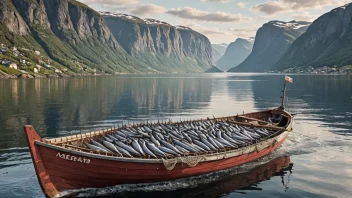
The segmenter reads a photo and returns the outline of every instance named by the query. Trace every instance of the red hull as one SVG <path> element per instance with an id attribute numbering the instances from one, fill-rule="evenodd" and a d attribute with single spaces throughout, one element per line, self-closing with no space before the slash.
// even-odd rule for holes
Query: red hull
<path id="1" fill-rule="evenodd" d="M 177 163 L 175 167 L 170 171 L 166 170 L 164 164 L 159 162 L 145 160 L 140 162 L 134 159 L 121 159 L 105 156 L 81 152 L 60 147 L 42 140 L 32 126 L 25 126 L 25 131 L 27 136 L 30 149 L 38 180 L 44 193 L 50 197 L 58 196 L 63 191 L 68 190 L 86 188 L 95 188 L 125 184 L 147 183 L 165 181 L 194 176 L 229 168 L 255 160 L 269 154 L 283 143 L 289 132 L 284 132 L 273 138 L 254 145 L 249 146 L 227 153 L 218 153 L 211 156 L 206 156 L 207 160 L 199 162 L 196 166 L 191 167 L 183 163 Z M 292 119 L 288 124 L 287 128 L 291 128 Z"/>
<path id="2" fill-rule="evenodd" d="M 196 167 L 189 167 L 184 164 L 177 164 L 174 169 L 170 171 L 166 170 L 163 164 L 147 163 L 137 163 L 110 161 L 101 159 L 91 159 L 89 164 L 75 162 L 57 157 L 58 153 L 72 156 L 70 153 L 60 151 L 35 144 L 37 134 L 31 126 L 26 126 L 26 130 L 29 135 L 31 142 L 31 151 L 37 174 L 39 181 L 43 190 L 48 196 L 52 197 L 65 190 L 93 187 L 95 188 L 100 187 L 112 186 L 120 184 L 147 183 L 171 180 L 189 177 L 225 169 L 258 159 L 270 153 L 283 143 L 286 137 L 272 145 L 259 151 L 257 151 L 231 158 L 208 162 L 200 162 Z"/>

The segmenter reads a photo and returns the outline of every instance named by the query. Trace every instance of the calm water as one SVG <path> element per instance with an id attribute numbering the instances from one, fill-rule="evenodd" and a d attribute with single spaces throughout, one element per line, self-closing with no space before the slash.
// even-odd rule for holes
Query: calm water
<path id="1" fill-rule="evenodd" d="M 32 124 L 42 137 L 57 137 L 116 125 L 128 122 L 139 122 L 149 120 L 179 120 L 233 115 L 239 113 L 255 111 L 280 106 L 280 96 L 283 85 L 283 75 L 232 74 L 191 74 L 187 75 L 155 75 L 95 77 L 56 79 L 0 80 L 0 197 L 44 197 L 36 178 L 22 128 L 23 124 Z M 288 86 L 288 110 L 297 114 L 295 118 L 294 131 L 282 147 L 269 156 L 255 162 L 231 169 L 190 179 L 149 185 L 128 185 L 102 189 L 84 190 L 80 196 L 135 197 L 284 197 L 351 197 L 352 191 L 352 76 L 303 76 L 294 76 L 295 83 Z"/>

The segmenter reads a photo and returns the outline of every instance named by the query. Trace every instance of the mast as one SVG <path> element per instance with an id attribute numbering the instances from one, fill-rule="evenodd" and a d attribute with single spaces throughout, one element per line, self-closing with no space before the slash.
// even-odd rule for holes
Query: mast
<path id="1" fill-rule="evenodd" d="M 284 88 L 282 92 L 283 92 L 283 94 L 281 98 L 282 98 L 281 106 L 278 108 L 281 110 L 285 110 L 284 103 L 286 95 L 286 89 L 287 81 L 285 78 Z"/>

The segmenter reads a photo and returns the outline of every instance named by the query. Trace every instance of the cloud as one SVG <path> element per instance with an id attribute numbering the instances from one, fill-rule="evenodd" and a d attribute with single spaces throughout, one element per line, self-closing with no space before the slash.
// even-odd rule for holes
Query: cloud
<path id="1" fill-rule="evenodd" d="M 209 2 L 222 3 L 228 3 L 233 1 L 231 0 L 200 0 L 203 2 Z"/>
<path id="2" fill-rule="evenodd" d="M 223 22 L 237 23 L 246 22 L 252 21 L 252 18 L 244 16 L 241 14 L 236 14 L 221 12 L 210 12 L 194 9 L 196 8 L 188 7 L 183 7 L 185 8 L 170 9 L 170 10 L 166 12 L 171 15 L 181 17 L 179 18 L 198 20 L 202 21 Z"/>
<path id="3" fill-rule="evenodd" d="M 254 37 L 256 33 L 259 28 L 260 27 L 253 26 L 252 27 L 244 28 L 228 28 L 228 31 L 232 33 L 230 34 L 236 35 L 238 37 Z"/>
<path id="4" fill-rule="evenodd" d="M 135 15 L 142 15 L 144 16 L 154 14 L 158 14 L 165 13 L 166 9 L 164 7 L 148 3 L 150 4 L 141 4 L 134 7 L 130 12 L 131 13 Z"/>
<path id="5" fill-rule="evenodd" d="M 277 1 L 271 1 L 267 2 L 255 5 L 252 9 L 256 11 L 262 12 L 268 15 L 272 15 L 276 13 L 278 13 L 284 11 L 288 9 L 289 8 L 285 6 L 284 3 Z"/>
<path id="6" fill-rule="evenodd" d="M 223 35 L 224 33 L 224 31 L 222 31 L 217 28 L 211 28 L 203 26 L 193 23 L 186 23 L 185 26 L 190 28 L 196 31 L 205 35 Z"/>
<path id="7" fill-rule="evenodd" d="M 312 22 L 313 21 L 319 17 L 319 15 L 313 15 L 307 12 L 302 12 L 304 13 L 296 14 L 291 15 L 291 17 L 293 20 L 304 21 L 308 21 Z"/>
<path id="8" fill-rule="evenodd" d="M 83 3 L 88 4 L 100 4 L 117 5 L 122 5 L 135 4 L 139 2 L 136 0 L 79 0 Z"/>
<path id="9" fill-rule="evenodd" d="M 239 2 L 235 5 L 239 8 L 245 8 L 245 3 L 241 2 Z"/>
<path id="10" fill-rule="evenodd" d="M 300 11 L 308 9 L 318 9 L 322 8 L 326 6 L 333 6 L 342 5 L 346 3 L 346 0 L 275 0 L 273 1 L 268 1 L 263 3 L 257 4 L 253 7 L 252 6 L 252 10 L 256 11 L 261 12 L 267 15 L 274 15 L 278 13 Z"/>

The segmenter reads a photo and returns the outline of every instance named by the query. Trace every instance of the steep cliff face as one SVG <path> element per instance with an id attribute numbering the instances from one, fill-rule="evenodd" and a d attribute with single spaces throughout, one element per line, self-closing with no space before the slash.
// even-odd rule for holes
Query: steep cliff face
<path id="1" fill-rule="evenodd" d="M 175 65 L 178 60 L 180 64 L 189 64 L 194 66 L 192 71 L 199 71 L 204 70 L 212 65 L 212 51 L 210 42 L 205 36 L 186 27 L 176 27 L 161 21 L 153 19 L 141 19 L 137 17 L 123 14 L 118 14 L 107 12 L 101 13 L 104 17 L 108 26 L 116 39 L 124 49 L 127 52 L 134 57 L 150 55 L 149 59 L 154 59 L 161 64 L 168 64 L 167 61 L 159 61 L 166 57 L 171 59 Z"/>
<path id="2" fill-rule="evenodd" d="M 47 16 L 45 7 L 43 1 L 43 0 L 32 1 L 26 0 L 15 0 L 17 1 L 13 1 L 13 3 L 17 10 L 28 25 L 36 27 L 46 28 L 48 29 L 50 28 L 50 24 Z"/>
<path id="3" fill-rule="evenodd" d="M 83 4 L 79 3 L 75 1 L 67 0 L 43 0 L 46 9 L 46 13 L 51 13 L 47 15 L 50 22 L 52 24 L 51 29 L 56 36 L 70 43 L 74 44 L 78 42 L 92 37 L 105 44 L 115 47 L 118 45 L 116 41 L 111 34 L 102 17 L 97 12 Z"/>
<path id="4" fill-rule="evenodd" d="M 247 72 L 262 72 L 272 67 L 281 57 L 286 51 L 293 42 L 297 38 L 306 31 L 310 23 L 309 22 L 295 21 L 288 22 L 276 21 L 270 21 L 259 28 L 256 34 L 254 45 L 251 54 L 240 64 L 238 66 L 231 69 L 228 71 Z"/>
<path id="5" fill-rule="evenodd" d="M 58 63 L 76 72 L 82 71 L 83 65 L 110 73 L 121 72 L 154 72 L 158 71 L 165 72 L 201 72 L 211 67 L 211 49 L 209 40 L 204 36 L 190 29 L 174 27 L 166 23 L 151 19 L 141 19 L 127 15 L 113 16 L 105 16 L 107 23 L 102 15 L 85 5 L 75 0 L 2 0 L 0 4 L 0 41 L 10 45 L 41 51 Z"/>
<path id="6" fill-rule="evenodd" d="M 7 29 L 2 31 L 8 31 L 11 33 L 21 36 L 27 35 L 29 33 L 29 29 L 27 25 L 21 16 L 13 5 L 11 0 L 4 0 L 0 1 L 0 23 Z"/>
<path id="7" fill-rule="evenodd" d="M 348 4 L 337 8 L 323 15 L 313 22 L 305 33 L 294 42 L 283 56 L 274 67 L 274 69 L 279 69 L 291 67 L 300 67 L 311 66 L 315 67 L 328 66 L 337 66 L 352 65 L 352 22 L 352 4 Z"/>
<path id="8" fill-rule="evenodd" d="M 182 41 L 183 41 L 183 50 L 184 54 L 190 57 L 196 57 L 196 59 L 204 61 L 210 65 L 212 65 L 212 59 L 213 61 L 212 54 L 212 49 L 211 44 L 208 38 L 201 34 L 189 28 L 181 26 L 178 26 L 177 29 L 180 32 Z"/>
<path id="9" fill-rule="evenodd" d="M 213 58 L 213 62 L 216 63 L 225 53 L 228 46 L 228 44 L 224 43 L 220 44 L 212 44 Z"/>
<path id="10" fill-rule="evenodd" d="M 227 48 L 225 54 L 218 60 L 216 64 L 218 68 L 224 71 L 227 71 L 232 68 L 243 62 L 248 56 L 251 52 L 253 47 L 254 39 L 255 38 L 239 38 L 234 42 L 230 43 L 230 44 Z"/>

